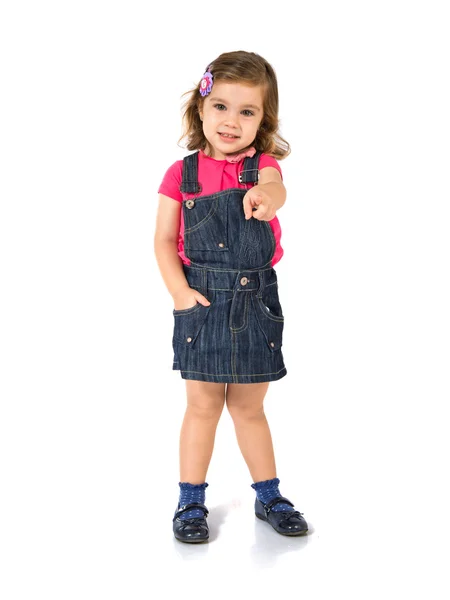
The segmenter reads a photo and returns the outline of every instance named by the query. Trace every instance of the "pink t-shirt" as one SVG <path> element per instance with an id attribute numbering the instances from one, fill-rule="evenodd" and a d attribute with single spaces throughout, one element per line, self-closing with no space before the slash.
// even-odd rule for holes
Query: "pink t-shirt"
<path id="1" fill-rule="evenodd" d="M 198 179 L 202 186 L 202 196 L 213 194 L 227 189 L 234 188 L 250 189 L 254 184 L 239 183 L 238 176 L 243 168 L 243 160 L 238 163 L 231 163 L 226 160 L 216 160 L 206 155 L 200 150 L 198 158 Z M 179 189 L 182 179 L 183 160 L 178 160 L 167 171 L 157 192 L 180 202 L 196 197 L 198 194 L 181 193 Z M 276 215 L 269 223 L 273 232 L 276 244 L 272 265 L 273 267 L 283 257 L 283 250 L 280 244 L 281 228 Z M 184 231 L 183 212 L 181 212 L 181 219 L 178 246 L 178 253 L 184 264 L 190 265 L 189 259 L 184 255 Z M 281 169 L 276 159 L 263 153 L 259 160 L 259 170 L 268 167 L 275 167 L 281 174 Z"/>

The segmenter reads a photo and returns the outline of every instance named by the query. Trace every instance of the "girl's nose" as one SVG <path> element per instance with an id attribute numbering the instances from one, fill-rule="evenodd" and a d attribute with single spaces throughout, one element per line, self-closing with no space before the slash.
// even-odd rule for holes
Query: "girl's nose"
<path id="1" fill-rule="evenodd" d="M 225 120 L 225 124 L 231 127 L 235 127 L 234 128 L 238 127 L 238 122 L 237 115 L 229 112 L 228 113 Z"/>

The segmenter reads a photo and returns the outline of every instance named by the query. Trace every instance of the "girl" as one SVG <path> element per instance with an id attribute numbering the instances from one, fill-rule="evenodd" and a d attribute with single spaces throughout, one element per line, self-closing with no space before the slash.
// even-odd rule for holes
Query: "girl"
<path id="1" fill-rule="evenodd" d="M 174 536 L 180 541 L 194 543 L 208 540 L 207 510 L 205 503 L 206 476 L 212 453 L 217 425 L 225 403 L 233 420 L 238 443 L 251 475 L 256 493 L 255 514 L 282 535 L 301 535 L 308 531 L 307 523 L 291 502 L 280 494 L 270 429 L 264 413 L 263 402 L 270 382 L 282 378 L 286 373 L 282 352 L 283 315 L 278 296 L 277 276 L 273 268 L 284 254 L 280 244 L 281 231 L 276 212 L 284 205 L 286 194 L 278 161 L 289 154 L 290 146 L 278 133 L 278 90 L 275 72 L 265 59 L 254 53 L 238 51 L 222 54 L 208 66 L 198 85 L 188 93 L 183 119 L 187 149 L 193 152 L 167 170 L 159 189 L 159 204 L 155 237 L 155 254 L 162 277 L 174 301 L 173 366 L 186 381 L 187 405 L 180 436 L 180 497 L 173 521 Z"/>

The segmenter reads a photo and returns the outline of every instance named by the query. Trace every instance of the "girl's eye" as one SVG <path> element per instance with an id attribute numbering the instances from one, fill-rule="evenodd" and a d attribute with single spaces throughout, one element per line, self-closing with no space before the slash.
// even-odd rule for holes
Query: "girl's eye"
<path id="1" fill-rule="evenodd" d="M 243 115 L 247 117 L 249 117 L 254 116 L 254 112 L 248 109 L 244 109 L 242 112 Z M 214 107 L 215 108 L 220 111 L 222 111 L 226 110 L 226 106 L 222 104 L 215 104 Z"/>

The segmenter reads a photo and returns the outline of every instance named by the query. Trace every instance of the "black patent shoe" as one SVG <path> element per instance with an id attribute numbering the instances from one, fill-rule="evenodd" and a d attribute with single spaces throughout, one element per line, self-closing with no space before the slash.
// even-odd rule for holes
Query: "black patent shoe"
<path id="1" fill-rule="evenodd" d="M 173 530 L 175 538 L 181 542 L 194 543 L 198 543 L 208 541 L 209 537 L 209 530 L 206 518 L 208 514 L 208 510 L 205 505 L 198 503 L 191 503 L 177 508 L 173 520 Z M 193 509 L 199 509 L 203 511 L 204 515 L 203 517 L 188 519 L 183 520 L 179 518 L 181 514 Z"/>
<path id="2" fill-rule="evenodd" d="M 265 504 L 255 498 L 255 511 L 256 517 L 267 522 L 280 534 L 290 536 L 296 536 L 305 535 L 308 531 L 307 521 L 303 518 L 303 514 L 297 511 L 282 511 L 276 512 L 271 509 L 276 505 L 280 503 L 287 504 L 293 507 L 295 506 L 286 498 L 282 497 L 277 497 Z"/>

